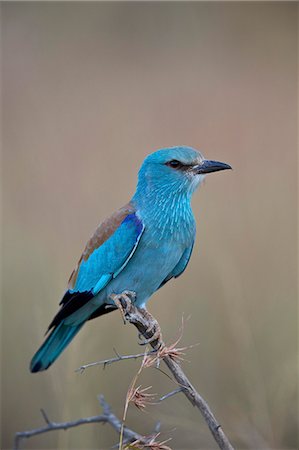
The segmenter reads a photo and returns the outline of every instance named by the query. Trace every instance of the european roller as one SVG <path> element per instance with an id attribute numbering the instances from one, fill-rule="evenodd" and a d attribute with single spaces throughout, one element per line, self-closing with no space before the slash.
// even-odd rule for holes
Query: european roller
<path id="1" fill-rule="evenodd" d="M 227 164 L 216 161 L 206 160 L 201 153 L 190 147 L 180 146 L 158 150 L 146 157 L 139 171 L 136 192 L 129 202 L 101 223 L 89 240 L 77 265 L 69 278 L 68 287 L 60 303 L 60 308 L 48 328 L 49 335 L 32 359 L 30 369 L 33 373 L 45 370 L 54 362 L 87 321 L 107 313 L 116 309 L 116 297 L 127 290 L 135 293 L 135 306 L 144 309 L 149 298 L 161 287 L 170 280 L 178 277 L 183 273 L 190 259 L 195 238 L 196 226 L 191 206 L 191 199 L 194 192 L 203 180 L 206 174 L 232 168 Z"/>

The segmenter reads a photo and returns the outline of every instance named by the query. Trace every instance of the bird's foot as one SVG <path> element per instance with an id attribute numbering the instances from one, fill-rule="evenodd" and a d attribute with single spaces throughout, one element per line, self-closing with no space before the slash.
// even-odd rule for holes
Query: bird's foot
<path id="1" fill-rule="evenodd" d="M 124 291 L 120 294 L 111 294 L 110 297 L 113 301 L 115 305 L 120 311 L 124 324 L 128 321 L 136 326 L 140 332 L 139 334 L 140 340 L 139 344 L 142 345 L 152 344 L 157 349 L 163 346 L 162 336 L 160 327 L 157 321 L 146 309 L 137 307 L 134 303 L 136 297 L 136 293 L 132 291 Z"/>
<path id="2" fill-rule="evenodd" d="M 146 345 L 153 342 L 157 342 L 159 344 L 158 347 L 162 342 L 162 335 L 160 326 L 156 319 L 145 309 L 143 308 L 138 308 L 138 310 L 143 316 L 150 324 L 148 328 L 146 330 L 146 334 L 151 334 L 150 338 L 145 338 L 140 332 L 139 335 L 139 339 L 140 337 L 139 345 Z"/>
<path id="3" fill-rule="evenodd" d="M 116 306 L 119 310 L 121 314 L 124 324 L 126 324 L 126 311 L 128 310 L 128 306 L 130 306 L 135 299 L 136 298 L 136 294 L 135 292 L 126 290 L 127 291 L 124 291 L 120 294 L 111 294 L 110 297 L 112 299 Z"/>

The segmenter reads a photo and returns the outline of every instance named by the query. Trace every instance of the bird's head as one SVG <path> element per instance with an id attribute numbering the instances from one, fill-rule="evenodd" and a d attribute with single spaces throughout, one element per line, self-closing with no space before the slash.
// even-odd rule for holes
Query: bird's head
<path id="1" fill-rule="evenodd" d="M 200 152 L 190 147 L 184 146 L 179 146 L 159 150 L 147 156 L 143 163 L 139 172 L 137 191 L 148 194 L 156 192 L 160 195 L 164 192 L 167 196 L 177 192 L 191 195 L 200 184 L 206 175 L 209 173 L 227 169 L 232 169 L 230 165 L 221 162 L 210 160 L 206 160 Z"/>

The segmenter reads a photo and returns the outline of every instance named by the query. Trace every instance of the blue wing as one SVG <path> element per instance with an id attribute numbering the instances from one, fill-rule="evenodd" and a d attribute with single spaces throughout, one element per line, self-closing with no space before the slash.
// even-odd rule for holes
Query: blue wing
<path id="1" fill-rule="evenodd" d="M 99 228 L 89 242 L 80 260 L 77 268 L 72 274 L 70 280 L 70 286 L 60 303 L 62 306 L 50 324 L 49 329 L 57 325 L 64 319 L 80 309 L 94 297 L 114 278 L 123 270 L 134 253 L 144 230 L 144 225 L 135 212 L 129 212 L 116 229 L 115 224 L 116 220 L 114 216 L 103 224 Z"/>
<path id="2" fill-rule="evenodd" d="M 167 283 L 170 279 L 179 277 L 185 270 L 189 262 L 192 252 L 194 243 L 194 241 L 190 247 L 189 247 L 184 251 L 182 256 L 178 263 L 165 279 L 161 284 L 159 287 L 160 288 Z"/>
<path id="3" fill-rule="evenodd" d="M 102 245 L 91 253 L 87 260 L 82 259 L 74 286 L 70 293 L 83 292 L 89 291 L 95 296 L 108 284 L 111 279 L 116 277 L 124 268 L 132 256 L 136 249 L 144 228 L 141 221 L 137 216 L 135 212 L 127 216 L 109 239 L 105 241 Z"/>

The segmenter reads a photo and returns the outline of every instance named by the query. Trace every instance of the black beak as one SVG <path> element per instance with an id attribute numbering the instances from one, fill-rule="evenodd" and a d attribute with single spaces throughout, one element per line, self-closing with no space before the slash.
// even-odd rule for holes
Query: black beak
<path id="1" fill-rule="evenodd" d="M 196 174 L 205 174 L 209 173 L 228 169 L 232 169 L 233 168 L 229 165 L 225 163 L 220 162 L 211 160 L 202 160 L 204 161 L 200 164 L 195 166 L 193 170 L 194 170 Z"/>

